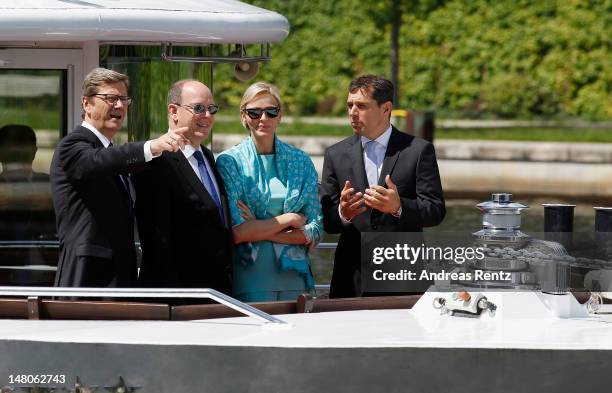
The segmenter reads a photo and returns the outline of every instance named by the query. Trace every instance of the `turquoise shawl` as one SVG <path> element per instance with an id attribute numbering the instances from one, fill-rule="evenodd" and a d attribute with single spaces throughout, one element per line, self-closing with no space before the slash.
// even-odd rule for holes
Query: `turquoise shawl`
<path id="1" fill-rule="evenodd" d="M 283 213 L 303 213 L 308 219 L 303 228 L 304 234 L 309 241 L 309 246 L 273 243 L 276 257 L 282 271 L 295 270 L 304 278 L 308 289 L 313 289 L 314 283 L 309 265 L 308 255 L 309 247 L 313 248 L 320 242 L 323 233 L 321 209 L 318 198 L 318 177 L 312 162 L 306 153 L 280 140 L 275 136 L 274 142 L 276 158 L 276 168 L 279 178 L 287 188 L 287 195 L 283 207 Z M 247 204 L 257 219 L 265 219 L 271 196 L 263 164 L 251 136 L 239 144 L 223 152 L 217 157 L 216 165 L 225 183 L 233 227 L 246 221 L 241 217 L 237 202 L 240 200 Z M 251 264 L 256 260 L 259 246 L 259 242 L 239 244 L 236 249 L 236 256 L 240 263 Z"/>

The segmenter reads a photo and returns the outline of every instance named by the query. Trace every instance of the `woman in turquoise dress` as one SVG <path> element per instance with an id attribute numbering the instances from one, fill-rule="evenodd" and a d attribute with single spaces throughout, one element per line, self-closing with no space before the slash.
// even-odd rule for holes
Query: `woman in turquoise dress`
<path id="1" fill-rule="evenodd" d="M 217 160 L 217 167 L 223 178 L 228 195 L 232 222 L 235 247 L 233 273 L 233 293 L 236 298 L 247 302 L 285 300 L 295 300 L 300 294 L 310 292 L 314 289 L 314 282 L 309 264 L 308 251 L 317 245 L 322 236 L 322 216 L 318 196 L 318 177 L 312 162 L 306 153 L 278 139 L 276 135 L 276 130 L 281 120 L 281 100 L 278 88 L 268 83 L 259 82 L 250 86 L 244 94 L 240 106 L 241 123 L 250 131 L 250 135 L 238 145 L 220 154 Z"/>

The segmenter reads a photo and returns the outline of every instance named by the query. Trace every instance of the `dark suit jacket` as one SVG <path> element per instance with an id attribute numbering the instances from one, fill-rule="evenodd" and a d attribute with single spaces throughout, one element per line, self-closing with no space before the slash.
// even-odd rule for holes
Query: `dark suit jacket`
<path id="1" fill-rule="evenodd" d="M 186 287 L 213 288 L 231 294 L 230 278 L 232 239 L 231 229 L 222 224 L 216 205 L 181 151 L 174 153 L 167 152 L 149 162 L 145 171 L 132 177 L 137 192 L 136 205 L 137 220 L 143 253 L 139 282 L 142 287 Z M 202 147 L 205 156 L 214 173 L 218 185 L 227 223 L 231 222 L 228 213 L 227 197 L 223 183 L 215 167 L 213 154 L 207 148 Z"/>
<path id="2" fill-rule="evenodd" d="M 350 180 L 356 191 L 364 192 L 368 185 L 363 158 L 363 150 L 359 136 L 355 135 L 328 148 L 325 154 L 321 188 L 321 199 L 325 230 L 329 233 L 341 233 L 335 255 L 330 297 L 350 297 L 362 295 L 361 279 L 360 232 L 421 232 L 423 227 L 434 226 L 440 223 L 445 215 L 445 207 L 438 168 L 433 145 L 425 140 L 408 135 L 393 128 L 386 151 L 378 184 L 384 186 L 387 173 L 397 186 L 403 211 L 400 219 L 371 209 L 355 217 L 350 224 L 346 225 L 341 221 L 338 211 L 340 194 L 346 180 Z"/>
<path id="3" fill-rule="evenodd" d="M 144 163 L 144 142 L 130 143 L 105 149 L 97 137 L 88 129 L 78 126 L 74 131 L 62 139 L 56 149 L 52 160 L 50 177 L 60 246 L 60 257 L 55 282 L 55 286 L 135 287 L 137 274 L 133 219 L 131 214 L 129 197 L 118 174 L 134 170 Z"/>

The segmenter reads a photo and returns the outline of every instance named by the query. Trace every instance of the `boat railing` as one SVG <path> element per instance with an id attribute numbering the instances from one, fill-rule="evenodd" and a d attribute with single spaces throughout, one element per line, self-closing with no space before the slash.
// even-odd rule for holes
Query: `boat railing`
<path id="1" fill-rule="evenodd" d="M 0 240 L 0 251 L 5 250 L 41 249 L 52 250 L 59 248 L 59 241 L 55 240 L 44 240 L 22 241 L 13 240 L 9 241 L 4 240 Z M 18 270 L 41 271 L 56 271 L 58 267 L 51 265 L 22 265 L 18 266 L 10 265 L 0 265 L 0 270 Z M 319 243 L 316 248 L 318 250 L 328 250 L 337 248 L 337 243 L 329 242 L 327 243 Z M 140 242 L 135 242 L 137 249 L 140 250 Z"/>
<path id="2" fill-rule="evenodd" d="M 327 243 L 319 243 L 316 248 L 317 249 L 336 249 L 337 247 L 337 243 L 329 242 Z"/>
<path id="3" fill-rule="evenodd" d="M 211 299 L 236 311 L 259 320 L 265 323 L 286 324 L 286 322 L 254 307 L 216 290 L 208 288 L 197 289 L 189 288 L 88 288 L 38 287 L 0 286 L 0 296 L 9 296 L 28 297 L 29 302 L 36 302 L 39 297 L 67 297 L 90 298 L 134 298 L 138 299 L 149 298 L 158 298 L 181 299 L 187 298 L 206 299 Z"/>
<path id="4" fill-rule="evenodd" d="M 0 249 L 5 248 L 5 249 L 30 247 L 31 248 L 59 248 L 59 241 L 55 240 L 0 240 Z M 316 248 L 319 249 L 335 249 L 338 243 L 328 242 L 326 243 L 319 243 Z M 140 242 L 135 242 L 136 247 L 140 247 Z"/>
<path id="5" fill-rule="evenodd" d="M 55 240 L 0 240 L 0 249 L 13 249 L 34 248 L 55 249 L 59 248 L 59 241 Z"/>
<path id="6" fill-rule="evenodd" d="M 0 276 L 6 273 L 15 272 L 15 274 L 38 274 L 40 279 L 36 282 L 43 285 L 50 284 L 53 280 L 53 276 L 57 270 L 57 266 L 50 264 L 41 264 L 40 262 L 35 264 L 7 263 L 3 265 L 0 263 Z M 41 250 L 55 250 L 59 249 L 59 242 L 56 240 L 35 240 L 31 241 L 5 240 L 0 240 L 0 251 Z M 332 250 L 337 247 L 337 243 L 328 242 L 326 243 L 319 243 L 316 248 L 318 250 Z M 316 293 L 329 293 L 330 288 L 330 284 L 319 284 L 315 286 Z M 27 285 L 35 282 L 30 280 L 29 282 L 23 282 L 16 288 L 29 288 L 21 285 Z M 13 283 L 10 279 L 2 281 L 4 284 Z M 143 297 L 156 297 L 160 298 L 173 296 L 152 296 L 140 296 Z M 71 294 L 65 296 L 86 297 L 88 296 L 75 295 Z M 140 250 L 140 242 L 135 242 L 136 247 Z M 92 295 L 89 297 L 98 297 L 101 295 Z M 64 296 L 54 294 L 48 296 Z M 46 288 L 41 286 L 31 288 Z M 104 297 L 111 297 L 105 293 Z M 129 297 L 127 296 L 116 296 L 119 297 Z M 4 288 L 14 288 L 8 286 Z M 192 297 L 201 297 L 199 296 L 189 296 Z"/>

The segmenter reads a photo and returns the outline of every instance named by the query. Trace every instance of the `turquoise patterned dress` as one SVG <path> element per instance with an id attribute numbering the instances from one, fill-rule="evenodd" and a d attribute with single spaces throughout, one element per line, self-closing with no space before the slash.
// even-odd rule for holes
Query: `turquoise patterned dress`
<path id="1" fill-rule="evenodd" d="M 310 241 L 310 246 L 281 244 L 268 241 L 239 244 L 235 250 L 233 272 L 233 296 L 241 300 L 251 302 L 257 301 L 294 300 L 299 294 L 311 291 L 315 287 L 308 259 L 308 249 L 319 243 L 322 233 L 322 217 L 318 197 L 317 174 L 309 157 L 300 150 L 275 138 L 275 154 L 262 155 L 257 153 L 252 138 L 248 138 L 239 145 L 220 154 L 217 160 L 217 166 L 224 180 L 227 191 L 233 227 L 244 222 L 237 205 L 239 199 L 247 204 L 257 219 L 268 219 L 289 212 L 303 213 L 308 218 L 303 232 Z"/>

